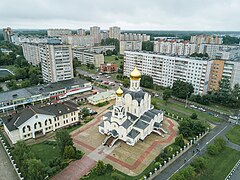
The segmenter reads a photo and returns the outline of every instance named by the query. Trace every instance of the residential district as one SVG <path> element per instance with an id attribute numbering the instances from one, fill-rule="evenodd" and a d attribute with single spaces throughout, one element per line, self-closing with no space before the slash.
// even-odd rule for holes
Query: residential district
<path id="1" fill-rule="evenodd" d="M 0 179 L 10 180 L 15 179 L 44 180 L 42 179 L 63 180 L 96 179 L 121 179 L 192 180 L 215 179 L 238 180 L 240 176 L 240 122 L 239 117 L 240 109 L 240 41 L 239 34 L 228 34 L 224 32 L 192 33 L 182 33 L 167 35 L 160 32 L 142 31 L 124 31 L 118 26 L 111 27 L 107 30 L 102 30 L 97 25 L 86 29 L 80 28 L 76 30 L 64 29 L 57 29 L 22 31 L 8 27 L 3 29 L 0 41 L 0 144 Z"/>

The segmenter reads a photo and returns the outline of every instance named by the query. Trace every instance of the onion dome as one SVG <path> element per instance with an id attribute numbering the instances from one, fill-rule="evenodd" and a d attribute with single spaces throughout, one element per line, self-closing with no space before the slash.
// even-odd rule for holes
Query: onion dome
<path id="1" fill-rule="evenodd" d="M 134 69 L 130 74 L 131 79 L 135 80 L 139 80 L 141 78 L 141 74 L 139 70 L 138 70 L 136 66 Z"/>
<path id="2" fill-rule="evenodd" d="M 121 97 L 123 94 L 123 90 L 119 87 L 116 91 L 116 95 L 119 97 Z"/>

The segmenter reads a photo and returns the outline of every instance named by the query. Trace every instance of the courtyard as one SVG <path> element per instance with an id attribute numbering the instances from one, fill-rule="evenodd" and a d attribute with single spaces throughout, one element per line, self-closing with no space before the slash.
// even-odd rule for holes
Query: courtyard
<path id="1" fill-rule="evenodd" d="M 111 148 L 102 145 L 102 144 L 107 136 L 103 135 L 98 132 L 98 125 L 101 121 L 102 115 L 109 111 L 107 110 L 103 113 L 98 116 L 93 120 L 87 124 L 76 130 L 71 133 L 75 147 L 80 150 L 84 151 L 85 155 L 91 158 L 95 161 L 102 160 L 106 163 L 113 165 L 113 167 L 122 172 L 126 174 L 131 176 L 135 176 L 141 173 L 159 154 L 162 149 L 174 142 L 175 137 L 177 136 L 178 126 L 177 122 L 168 118 L 164 118 L 163 128 L 169 133 L 164 135 L 166 137 L 162 137 L 154 133 L 150 134 L 144 141 L 140 141 L 134 146 L 130 146 L 125 143 L 121 141 L 117 141 L 115 145 Z"/>

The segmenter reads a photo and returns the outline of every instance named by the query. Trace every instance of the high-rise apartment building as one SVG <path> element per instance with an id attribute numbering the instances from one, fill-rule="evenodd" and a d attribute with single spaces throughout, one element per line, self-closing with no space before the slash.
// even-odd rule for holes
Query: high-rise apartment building
<path id="1" fill-rule="evenodd" d="M 77 34 L 83 36 L 87 35 L 86 34 L 86 33 L 85 29 L 81 29 L 81 28 L 77 30 Z"/>
<path id="2" fill-rule="evenodd" d="M 73 78 L 73 65 L 72 60 L 73 60 L 72 56 L 72 52 L 71 45 L 66 45 L 54 43 L 49 43 L 47 44 L 43 44 L 39 46 L 40 57 L 41 61 L 42 71 L 43 78 L 45 82 L 56 82 L 71 79 Z"/>
<path id="3" fill-rule="evenodd" d="M 194 35 L 196 36 L 191 36 L 190 42 L 192 43 L 199 44 L 222 44 L 223 42 L 223 38 L 221 37 L 210 35 Z"/>
<path id="4" fill-rule="evenodd" d="M 206 93 L 208 89 L 208 85 L 209 75 L 211 67 L 211 62 L 209 61 L 199 60 L 186 58 L 169 56 L 152 53 L 137 52 L 125 51 L 124 58 L 124 76 L 128 76 L 134 67 L 135 66 L 140 70 L 142 74 L 151 76 L 155 84 L 166 87 L 172 87 L 173 83 L 178 79 L 182 80 L 182 81 L 191 83 L 193 85 L 195 94 L 202 94 Z"/>
<path id="5" fill-rule="evenodd" d="M 192 44 L 187 41 L 167 40 L 161 40 L 157 41 L 154 41 L 154 52 L 155 52 L 163 54 L 171 55 L 184 56 L 189 56 L 194 53 L 196 52 L 196 44 Z"/>
<path id="6" fill-rule="evenodd" d="M 24 43 L 22 44 L 23 54 L 25 58 L 28 62 L 29 63 L 33 65 L 37 66 L 39 65 L 41 61 L 40 59 L 39 48 L 39 44 L 35 43 Z"/>
<path id="7" fill-rule="evenodd" d="M 109 38 L 109 33 L 106 31 L 104 31 L 100 33 L 100 39 L 103 40 L 107 40 L 105 39 Z"/>
<path id="8" fill-rule="evenodd" d="M 94 44 L 94 37 L 91 35 L 81 36 L 83 35 L 63 35 L 62 34 L 61 39 L 64 44 L 69 44 L 73 46 L 93 46 Z"/>
<path id="9" fill-rule="evenodd" d="M 211 67 L 211 70 L 209 78 L 209 85 L 208 90 L 211 91 L 215 91 L 219 89 L 219 81 L 223 79 L 223 78 L 228 79 L 229 79 L 231 86 L 232 87 L 236 84 L 240 83 L 240 62 L 231 61 L 217 60 L 213 60 Z"/>
<path id="10" fill-rule="evenodd" d="M 96 53 L 88 51 L 84 50 L 86 51 L 77 48 L 73 48 L 73 57 L 76 57 L 81 64 L 86 64 L 84 65 L 92 64 L 96 67 L 100 67 L 101 64 L 104 64 L 104 55 L 100 53 Z"/>
<path id="11" fill-rule="evenodd" d="M 120 27 L 114 26 L 112 27 L 110 27 L 109 30 L 109 38 L 114 38 L 120 40 L 120 35 L 121 31 Z"/>
<path id="12" fill-rule="evenodd" d="M 142 49 L 142 41 L 120 41 L 120 54 L 122 54 L 123 56 L 124 52 L 125 51 L 141 51 Z"/>
<path id="13" fill-rule="evenodd" d="M 93 36 L 94 40 L 95 45 L 96 44 L 99 44 L 101 41 L 100 27 L 96 26 L 92 26 L 94 27 L 90 27 L 90 35 Z"/>
<path id="14" fill-rule="evenodd" d="M 150 41 L 150 35 L 142 34 L 129 33 L 125 33 L 120 35 L 120 40 L 123 41 Z"/>
<path id="15" fill-rule="evenodd" d="M 60 37 L 62 35 L 68 35 L 72 34 L 72 31 L 69 29 L 48 29 L 47 32 L 48 36 L 53 37 Z"/>
<path id="16" fill-rule="evenodd" d="M 4 41 L 12 42 L 11 41 L 12 29 L 9 27 L 3 29 L 3 33 Z"/>

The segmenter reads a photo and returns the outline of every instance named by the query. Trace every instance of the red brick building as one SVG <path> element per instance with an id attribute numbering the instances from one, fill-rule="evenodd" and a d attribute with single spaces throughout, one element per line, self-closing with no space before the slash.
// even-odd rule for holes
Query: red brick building
<path id="1" fill-rule="evenodd" d="M 106 64 L 101 64 L 100 67 L 100 72 L 103 73 L 113 73 L 117 72 L 117 65 L 114 63 L 108 63 Z"/>

